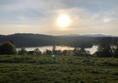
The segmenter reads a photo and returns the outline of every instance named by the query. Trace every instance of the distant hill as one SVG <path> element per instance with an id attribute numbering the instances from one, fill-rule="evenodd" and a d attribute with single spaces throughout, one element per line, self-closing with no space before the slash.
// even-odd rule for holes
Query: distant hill
<path id="1" fill-rule="evenodd" d="M 67 35 L 62 35 L 65 36 L 78 36 L 91 37 L 113 37 L 109 35 L 97 34 L 88 34 L 82 35 L 74 34 L 71 34 Z"/>
<path id="2" fill-rule="evenodd" d="M 98 40 L 102 37 L 106 37 L 103 35 L 70 35 L 66 36 L 68 35 L 64 36 L 55 36 L 40 34 L 26 34 L 16 33 L 18 34 L 6 35 L 0 35 L 0 43 L 8 41 L 13 41 L 16 45 L 18 47 L 30 47 L 41 46 L 56 45 L 65 45 L 77 47 L 79 46 L 90 47 L 94 44 L 98 44 Z M 118 39 L 117 37 L 113 37 L 111 38 Z"/>

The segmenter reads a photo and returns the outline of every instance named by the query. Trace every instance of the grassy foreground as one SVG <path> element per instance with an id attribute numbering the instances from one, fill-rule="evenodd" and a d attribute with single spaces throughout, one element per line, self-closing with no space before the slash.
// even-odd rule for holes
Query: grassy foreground
<path id="1" fill-rule="evenodd" d="M 118 83 L 118 58 L 105 58 L 89 57 L 85 57 L 67 56 L 58 56 L 54 59 L 50 56 L 45 56 L 47 55 L 41 56 L 35 56 L 17 55 L 0 55 L 0 83 Z"/>

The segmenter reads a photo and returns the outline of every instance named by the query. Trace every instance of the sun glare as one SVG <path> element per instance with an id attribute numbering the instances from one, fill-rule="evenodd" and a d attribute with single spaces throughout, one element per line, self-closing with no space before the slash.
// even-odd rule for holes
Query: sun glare
<path id="1" fill-rule="evenodd" d="M 57 26 L 63 28 L 68 27 L 70 24 L 70 17 L 68 15 L 64 14 L 60 15 L 59 15 L 57 19 Z"/>

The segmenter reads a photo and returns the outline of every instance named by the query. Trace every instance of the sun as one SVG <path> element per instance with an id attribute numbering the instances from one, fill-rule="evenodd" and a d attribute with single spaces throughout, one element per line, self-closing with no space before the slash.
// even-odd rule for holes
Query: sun
<path id="1" fill-rule="evenodd" d="M 69 16 L 65 14 L 62 14 L 58 16 L 57 19 L 57 26 L 60 27 L 64 28 L 69 26 L 71 21 Z"/>

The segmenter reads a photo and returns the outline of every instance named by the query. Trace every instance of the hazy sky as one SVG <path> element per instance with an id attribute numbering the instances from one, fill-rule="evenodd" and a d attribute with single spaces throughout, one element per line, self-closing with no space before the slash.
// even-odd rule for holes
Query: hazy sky
<path id="1" fill-rule="evenodd" d="M 23 33 L 31 33 L 48 34 L 55 35 L 74 34 L 99 34 L 114 35 L 118 36 L 118 0 L 0 0 L 0 34 L 4 34 Z M 67 14 L 70 18 L 72 22 L 71 22 L 70 26 L 66 27 L 66 30 L 61 30 L 59 26 L 56 25 L 56 19 L 57 19 L 59 14 Z"/>

